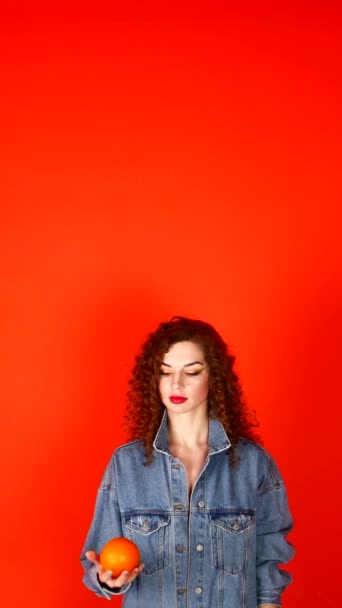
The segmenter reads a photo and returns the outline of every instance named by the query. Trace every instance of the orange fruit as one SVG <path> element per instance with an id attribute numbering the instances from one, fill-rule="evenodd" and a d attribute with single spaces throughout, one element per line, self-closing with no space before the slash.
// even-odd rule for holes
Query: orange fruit
<path id="1" fill-rule="evenodd" d="M 140 553 L 137 545 L 128 539 L 123 537 L 118 537 L 110 540 L 103 548 L 100 554 L 100 561 L 101 565 L 104 570 L 111 570 L 114 578 L 117 578 L 123 570 L 130 572 L 140 564 Z"/>

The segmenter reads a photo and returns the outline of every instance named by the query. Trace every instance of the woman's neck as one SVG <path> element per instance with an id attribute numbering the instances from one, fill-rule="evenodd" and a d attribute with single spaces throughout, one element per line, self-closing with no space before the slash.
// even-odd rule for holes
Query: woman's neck
<path id="1" fill-rule="evenodd" d="M 168 440 L 170 446 L 175 447 L 196 448 L 200 446 L 208 445 L 209 421 L 207 412 L 204 412 L 199 410 L 195 410 L 184 414 L 176 414 L 168 412 Z"/>

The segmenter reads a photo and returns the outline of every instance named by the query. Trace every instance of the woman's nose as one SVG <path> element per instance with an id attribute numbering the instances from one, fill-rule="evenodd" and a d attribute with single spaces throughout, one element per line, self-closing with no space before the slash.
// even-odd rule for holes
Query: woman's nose
<path id="1" fill-rule="evenodd" d="M 173 377 L 172 381 L 172 385 L 175 389 L 176 388 L 183 386 L 184 382 L 184 380 L 181 374 L 175 374 Z"/>

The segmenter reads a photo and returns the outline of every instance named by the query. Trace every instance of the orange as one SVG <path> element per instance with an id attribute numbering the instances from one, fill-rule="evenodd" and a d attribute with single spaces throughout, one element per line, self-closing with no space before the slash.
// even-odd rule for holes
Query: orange
<path id="1" fill-rule="evenodd" d="M 104 570 L 111 570 L 114 578 L 117 578 L 123 570 L 130 572 L 140 564 L 140 553 L 137 545 L 128 539 L 123 537 L 117 537 L 109 541 L 103 548 L 100 554 L 100 561 L 101 565 Z"/>

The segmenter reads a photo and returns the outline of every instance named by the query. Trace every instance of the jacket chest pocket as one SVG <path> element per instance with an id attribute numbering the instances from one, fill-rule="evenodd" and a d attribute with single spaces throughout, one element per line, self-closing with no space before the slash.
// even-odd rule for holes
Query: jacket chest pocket
<path id="1" fill-rule="evenodd" d="M 135 542 L 139 549 L 141 556 L 141 562 L 146 564 L 142 574 L 152 574 L 162 569 L 168 565 L 169 557 L 169 538 L 170 514 L 160 514 L 142 513 L 138 513 L 132 513 L 128 514 L 123 517 L 124 532 L 126 537 Z"/>
<path id="2" fill-rule="evenodd" d="M 214 567 L 233 575 L 237 575 L 243 571 L 247 564 L 248 559 L 250 542 L 255 526 L 255 512 L 252 510 L 236 510 L 234 511 L 218 512 L 209 514 L 212 545 L 212 559 Z"/>

